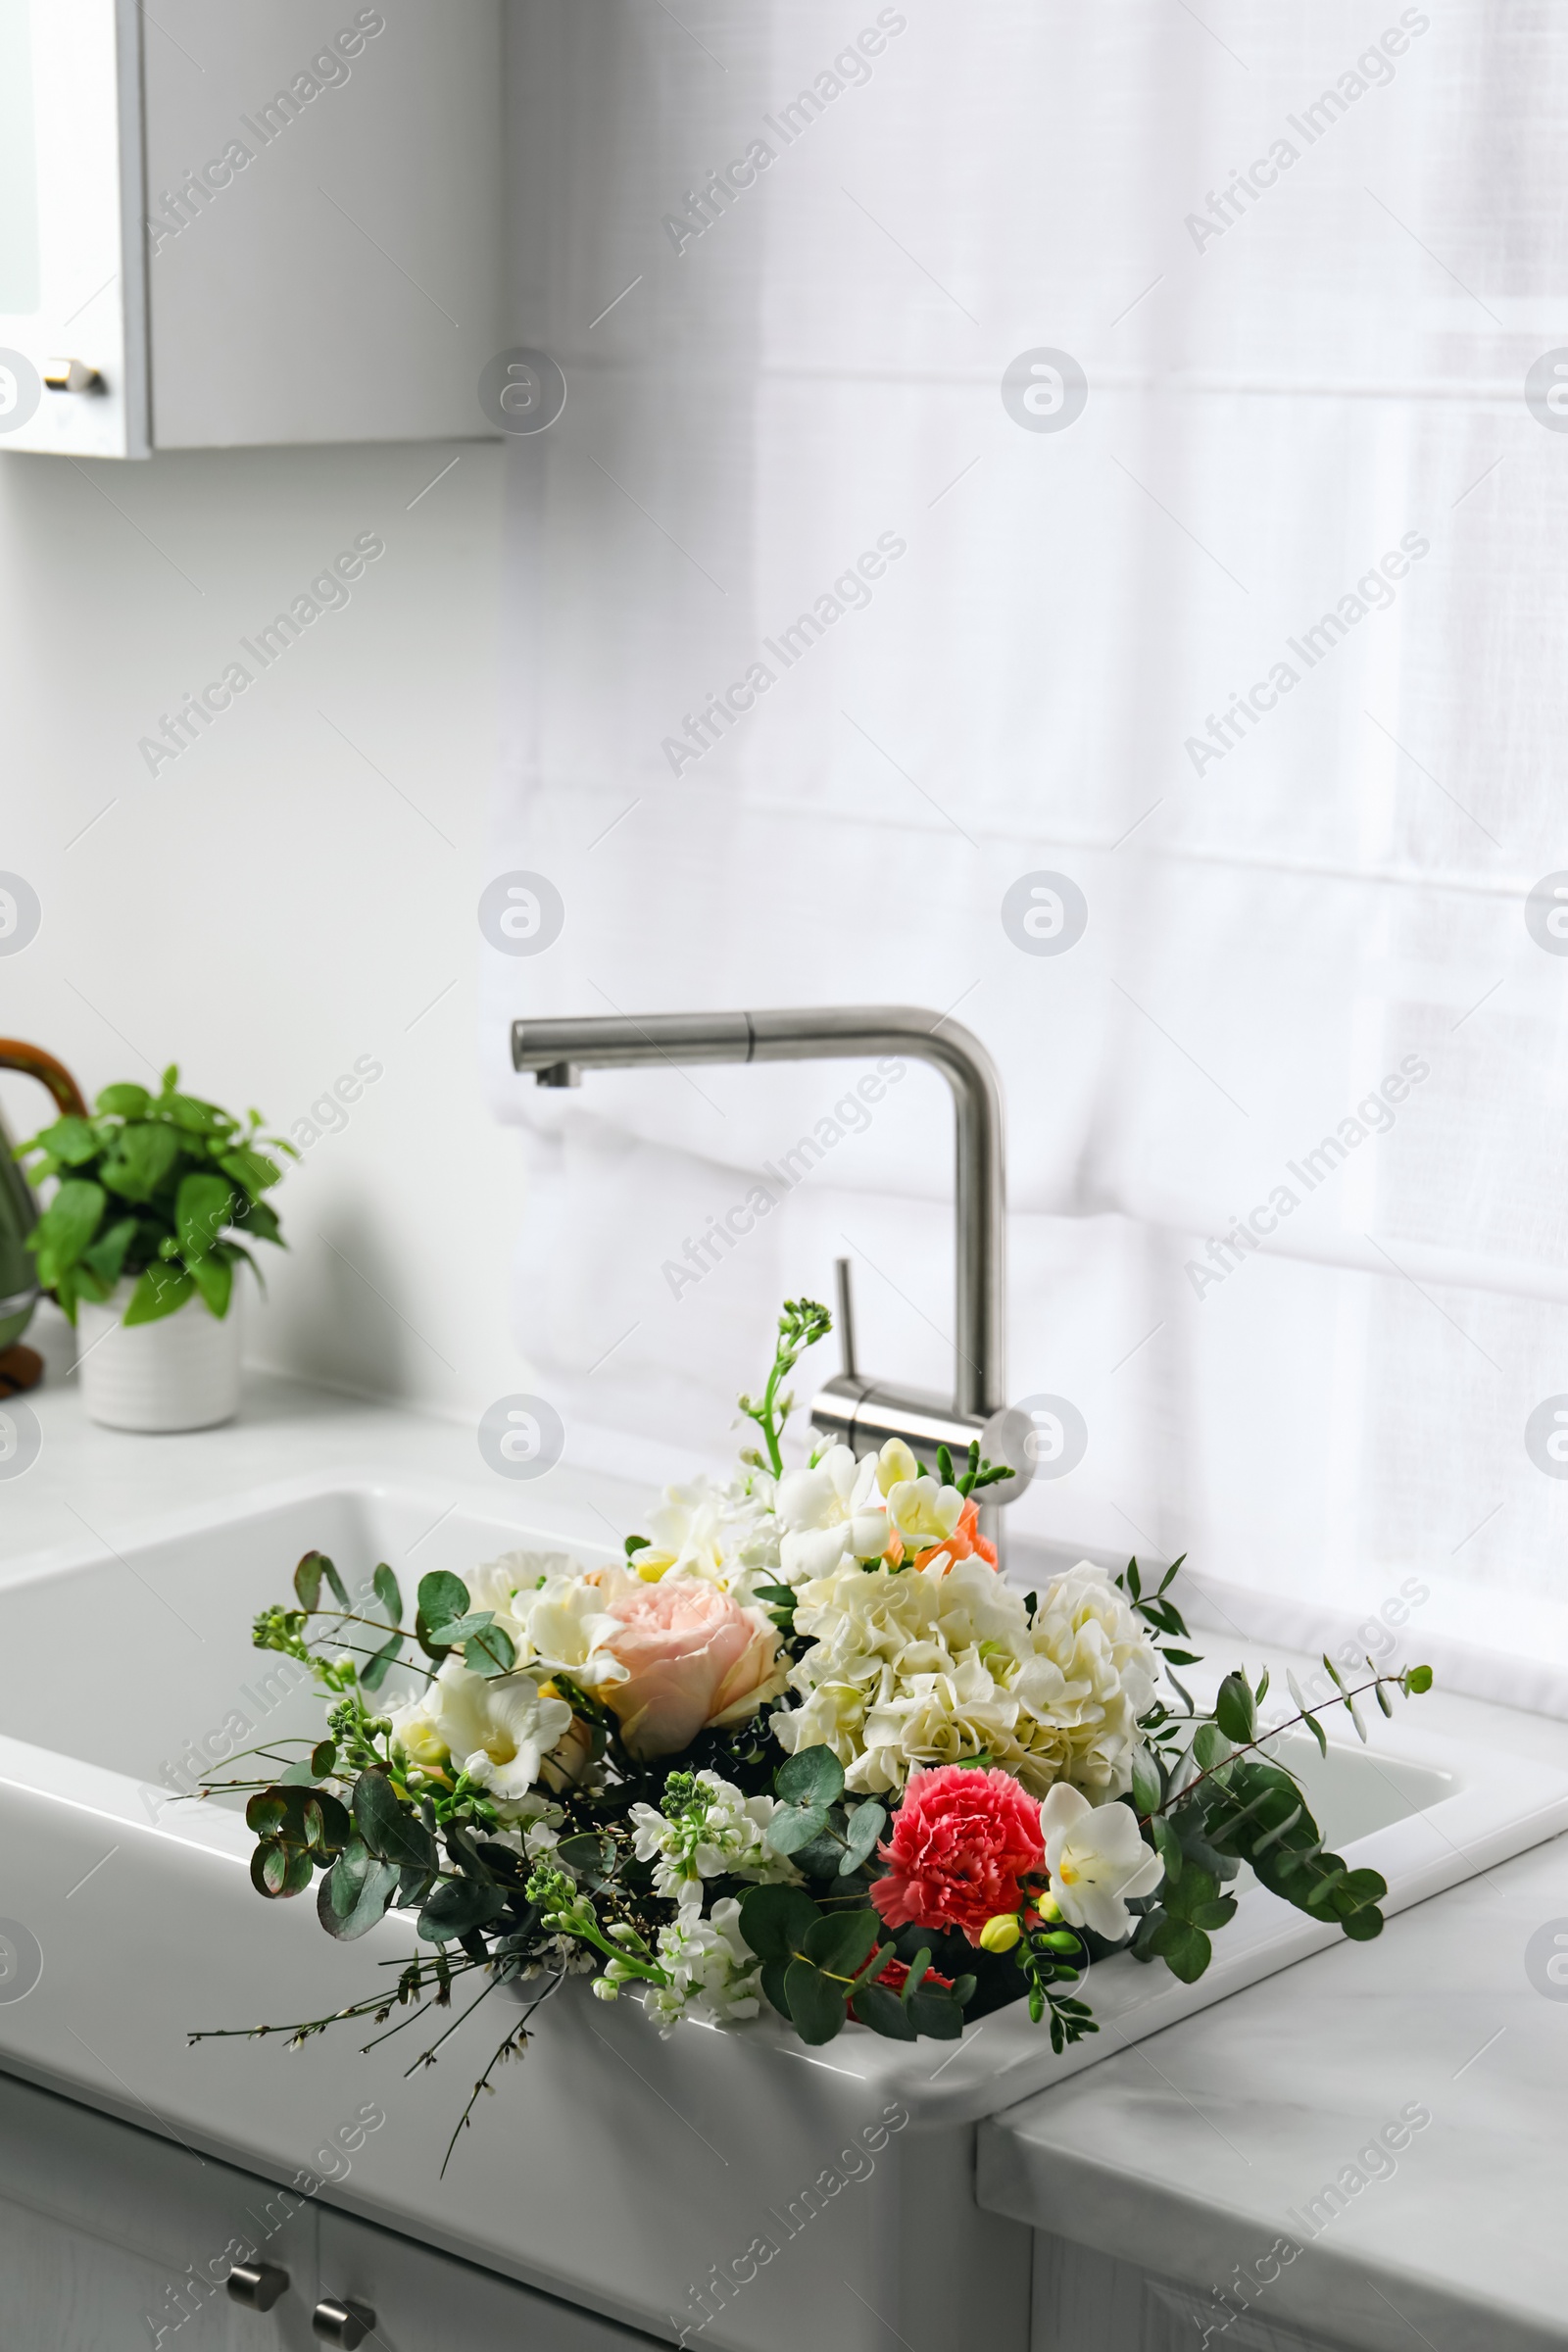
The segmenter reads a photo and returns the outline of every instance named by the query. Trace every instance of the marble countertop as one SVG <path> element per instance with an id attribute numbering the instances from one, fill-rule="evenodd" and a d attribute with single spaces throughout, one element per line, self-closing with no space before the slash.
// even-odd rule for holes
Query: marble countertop
<path id="1" fill-rule="evenodd" d="M 1193 2344 L 1250 2352 L 1310 2338 L 1384 2352 L 1537 2352 L 1568 2342 L 1568 1957 L 1547 1977 L 1557 1933 L 1568 1956 L 1568 1838 L 1560 1838 L 1394 1918 L 1373 1945 L 1338 1944 L 1006 2111 L 981 2129 L 980 2202 L 1188 2288 Z M 1560 1748 L 1565 1727 L 1490 1710 L 1512 1744 Z"/>

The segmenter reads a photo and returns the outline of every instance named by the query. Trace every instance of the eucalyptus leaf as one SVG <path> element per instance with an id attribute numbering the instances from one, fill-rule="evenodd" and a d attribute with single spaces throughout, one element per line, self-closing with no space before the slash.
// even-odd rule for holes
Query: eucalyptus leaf
<path id="1" fill-rule="evenodd" d="M 828 1913 L 810 1924 L 806 1933 L 803 1948 L 805 1956 L 831 1976 L 848 1979 L 854 1978 L 875 1947 L 882 1928 L 878 1913 L 869 1910 Z"/>
<path id="2" fill-rule="evenodd" d="M 339 1940 L 352 1940 L 368 1932 L 384 1915 L 398 1886 L 399 1873 L 393 1865 L 370 1855 L 360 1840 L 355 1839 L 339 1854 L 321 1880 L 318 1891 L 318 1917 L 322 1929 Z"/>
<path id="3" fill-rule="evenodd" d="M 353 1820 L 367 1848 L 379 1858 L 409 1869 L 433 1871 L 436 1866 L 436 1848 L 427 1829 L 402 1807 L 384 1772 L 369 1768 L 360 1775 L 353 1791 Z"/>
<path id="4" fill-rule="evenodd" d="M 819 1744 L 799 1750 L 781 1765 L 775 1775 L 774 1785 L 777 1795 L 784 1800 L 825 1810 L 839 1799 L 844 1790 L 844 1768 L 829 1747 Z"/>
<path id="5" fill-rule="evenodd" d="M 416 1925 L 418 1936 L 431 1942 L 454 1939 L 494 1922 L 506 1908 L 507 1896 L 504 1888 L 469 1878 L 445 1881 L 428 1897 Z"/>
<path id="6" fill-rule="evenodd" d="M 838 1864 L 839 1875 L 848 1875 L 861 1866 L 871 1853 L 886 1825 L 887 1817 L 885 1808 L 876 1800 L 866 1800 L 858 1806 L 849 1818 L 845 1850 Z"/>
<path id="7" fill-rule="evenodd" d="M 1147 1817 L 1155 1813 L 1161 1802 L 1162 1794 L 1159 1769 L 1155 1757 L 1147 1745 L 1140 1744 L 1134 1752 L 1132 1763 L 1132 1788 L 1135 1810 L 1140 1817 Z"/>
<path id="8" fill-rule="evenodd" d="M 358 1679 L 362 1690 L 375 1691 L 381 1688 L 392 1665 L 396 1663 L 402 1650 L 406 1637 L 398 1631 L 360 1668 Z"/>
<path id="9" fill-rule="evenodd" d="M 502 1627 L 492 1624 L 473 1635 L 463 1644 L 464 1663 L 469 1672 L 493 1679 L 509 1674 L 515 1665 L 515 1649 L 510 1635 Z"/>
<path id="10" fill-rule="evenodd" d="M 764 1835 L 764 1842 L 773 1852 L 783 1856 L 791 1856 L 820 1836 L 827 1822 L 827 1809 L 808 1806 L 789 1806 L 780 1808 L 774 1815 Z"/>
<path id="11" fill-rule="evenodd" d="M 1233 1672 L 1223 1678 L 1216 1696 L 1214 1712 L 1216 1722 L 1227 1738 L 1239 1745 L 1245 1745 L 1254 1738 L 1256 1730 L 1256 1706 L 1250 1687 L 1241 1673 Z"/>
<path id="12" fill-rule="evenodd" d="M 785 1962 L 802 1950 L 808 1932 L 822 1916 L 816 1903 L 801 1888 L 774 1885 L 751 1886 L 741 1898 L 740 1925 L 742 1936 L 752 1950 L 765 1962 Z"/>
<path id="13" fill-rule="evenodd" d="M 376 1565 L 372 1580 L 373 1591 L 392 1624 L 400 1624 L 403 1613 L 403 1603 L 399 1585 L 395 1573 L 386 1562 Z"/>
<path id="14" fill-rule="evenodd" d="M 917 2039 L 919 2029 L 901 1999 L 881 1984 L 872 1982 L 858 1986 L 852 1997 L 853 2014 L 861 2023 L 886 2037 L 906 2041 Z"/>
<path id="15" fill-rule="evenodd" d="M 810 2046 L 819 2046 L 834 2038 L 846 2023 L 845 1991 L 808 1960 L 791 1960 L 785 1974 L 785 1988 L 791 2019 L 801 2039 Z M 882 1987 L 871 1987 L 872 1994 Z"/>

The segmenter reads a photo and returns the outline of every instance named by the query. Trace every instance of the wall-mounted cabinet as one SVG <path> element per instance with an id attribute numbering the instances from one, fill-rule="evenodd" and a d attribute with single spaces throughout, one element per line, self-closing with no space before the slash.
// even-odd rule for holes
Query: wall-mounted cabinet
<path id="1" fill-rule="evenodd" d="M 318 0 L 270 0 L 267 10 L 214 8 L 211 0 L 165 0 L 150 14 L 131 0 L 0 0 L 0 448 L 88 457 L 144 457 L 159 450 L 477 436 L 495 432 L 478 402 L 478 377 L 498 349 L 501 282 L 501 0 L 387 0 L 324 11 Z"/>

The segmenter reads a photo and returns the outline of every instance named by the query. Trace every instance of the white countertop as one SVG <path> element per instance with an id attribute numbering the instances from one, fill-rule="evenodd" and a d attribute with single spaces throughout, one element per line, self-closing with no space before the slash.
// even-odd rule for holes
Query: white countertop
<path id="1" fill-rule="evenodd" d="M 1439 2352 L 1513 2352 L 1567 2343 L 1568 1998 L 1549 1999 L 1526 1977 L 1525 1945 L 1548 1922 L 1568 1923 L 1568 1840 L 1558 1839 L 1394 1918 L 1374 1946 L 1337 1945 L 1021 2104 L 981 2130 L 980 2200 L 993 2208 L 1208 2295 L 1287 2237 L 1303 2249 L 1258 2295 L 1253 2330 L 1273 2323 L 1378 2352 L 1426 2343 Z M 267 1481 L 351 1466 L 437 1486 L 455 1501 L 482 1491 L 492 1509 L 507 1496 L 480 1459 L 472 1428 L 252 1373 L 239 1418 L 224 1429 L 151 1439 L 93 1427 L 65 1373 L 63 1334 L 44 1326 L 52 1382 L 28 1398 L 44 1432 L 41 1455 L 24 1476 L 0 1485 L 0 1566 L 46 1551 L 76 1558 Z M 1568 1725 L 1435 1691 L 1420 1703 L 1422 1720 L 1518 1756 L 1568 1767 Z M 586 1543 L 613 1541 L 603 1474 L 563 1464 L 526 1490 L 528 1517 Z M 1431 2111 L 1386 2178 L 1372 2180 L 1315 2234 L 1305 2209 L 1407 2107 Z M 618 1525 L 633 1526 L 649 1492 L 628 1480 Z M 1267 2341 L 1241 2323 L 1217 2344 Z"/>

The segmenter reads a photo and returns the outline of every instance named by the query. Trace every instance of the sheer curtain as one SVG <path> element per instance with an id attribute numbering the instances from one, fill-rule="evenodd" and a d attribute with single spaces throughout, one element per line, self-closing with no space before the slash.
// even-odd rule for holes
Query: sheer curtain
<path id="1" fill-rule="evenodd" d="M 1343 0 L 1278 15 L 1231 0 L 871 7 L 800 0 L 517 0 L 512 67 L 516 340 L 555 356 L 570 387 L 560 422 L 510 449 L 511 711 L 486 873 L 543 872 L 565 909 L 559 939 L 527 958 L 486 951 L 486 1050 L 498 1113 L 527 1127 L 532 1172 L 514 1264 L 516 1337 L 578 1459 L 616 1457 L 658 1476 L 722 1453 L 733 1392 L 754 1380 L 780 1296 L 827 1293 L 834 1255 L 857 1257 L 863 1365 L 933 1386 L 951 1379 L 951 1130 L 941 1082 L 912 1066 L 867 1110 L 841 1066 L 613 1074 L 552 1097 L 510 1077 L 503 1045 L 511 1014 L 905 1001 L 970 1025 L 1003 1068 L 1009 1114 L 1011 1396 L 1066 1399 L 1083 1436 L 1010 1514 L 1017 1536 L 1104 1553 L 1190 1554 L 1204 1613 L 1258 1637 L 1312 1639 L 1390 1619 L 1469 1687 L 1554 1707 L 1568 1689 L 1568 1621 L 1560 1592 L 1568 1381 L 1563 953 L 1549 911 L 1568 842 L 1560 768 L 1565 467 L 1553 355 L 1567 343 L 1568 50 L 1546 6 L 1469 0 L 1440 10 Z M 733 1251 L 686 1252 L 804 1135 L 820 1157 Z"/>

